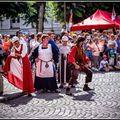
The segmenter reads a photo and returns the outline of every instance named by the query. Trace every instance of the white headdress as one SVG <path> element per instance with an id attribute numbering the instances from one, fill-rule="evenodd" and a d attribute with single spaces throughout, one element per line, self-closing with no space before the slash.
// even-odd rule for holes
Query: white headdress
<path id="1" fill-rule="evenodd" d="M 67 36 L 63 36 L 62 39 L 64 41 L 68 41 L 68 37 Z"/>
<path id="2" fill-rule="evenodd" d="M 16 36 L 14 36 L 11 41 L 13 43 L 20 40 L 19 39 L 17 36 Z"/>

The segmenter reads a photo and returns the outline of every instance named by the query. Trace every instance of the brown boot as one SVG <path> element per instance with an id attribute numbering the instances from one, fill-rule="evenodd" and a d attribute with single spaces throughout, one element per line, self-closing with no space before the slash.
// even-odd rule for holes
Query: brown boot
<path id="1" fill-rule="evenodd" d="M 88 85 L 85 84 L 83 88 L 84 91 L 89 91 L 94 89 L 89 88 Z"/>
<path id="2" fill-rule="evenodd" d="M 70 88 L 68 86 L 66 89 L 66 95 L 72 95 L 71 91 L 70 93 Z"/>

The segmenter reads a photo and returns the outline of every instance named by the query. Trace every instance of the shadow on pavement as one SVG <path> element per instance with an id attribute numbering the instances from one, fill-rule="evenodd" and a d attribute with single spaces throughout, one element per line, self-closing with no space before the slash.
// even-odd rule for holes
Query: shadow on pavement
<path id="1" fill-rule="evenodd" d="M 43 93 L 39 92 L 41 93 L 37 92 L 36 94 L 37 95 L 33 97 L 39 99 L 45 99 L 46 101 L 50 101 L 54 99 L 56 99 L 63 98 L 62 94 L 61 96 L 60 93 Z"/>
<path id="2" fill-rule="evenodd" d="M 3 103 L 9 101 L 7 100 L 12 100 L 19 97 L 23 96 L 24 95 L 20 92 L 15 93 L 5 94 L 4 93 L 1 95 L 0 96 L 0 103 Z"/>
<path id="3" fill-rule="evenodd" d="M 120 73 L 120 70 L 114 70 L 112 71 L 107 72 L 103 71 L 99 71 L 97 72 L 93 71 L 93 74 L 99 74 L 112 73 Z"/>
<path id="4" fill-rule="evenodd" d="M 6 97 L 10 96 L 10 97 L 18 95 L 22 95 L 22 93 L 20 92 L 16 92 L 18 93 L 12 93 L 8 94 L 7 92 L 7 94 L 3 93 L 4 94 L 0 95 L 2 97 Z"/>
<path id="5" fill-rule="evenodd" d="M 94 99 L 92 99 L 92 96 L 94 96 L 95 92 L 91 91 L 89 93 L 88 91 L 86 95 L 86 93 L 81 95 L 75 96 L 74 94 L 73 96 L 73 100 L 77 100 L 86 101 L 94 101 Z"/>
<path id="6" fill-rule="evenodd" d="M 66 90 L 67 89 L 63 88 L 59 90 L 62 92 L 58 93 L 53 93 L 55 92 L 51 93 L 43 93 L 38 91 L 36 94 L 36 96 L 34 96 L 34 98 L 43 99 L 47 100 L 45 101 L 50 101 L 56 99 L 62 98 L 65 97 L 63 96 L 67 94 L 65 94 Z M 78 93 L 83 91 L 80 90 L 76 90 L 76 88 L 71 88 L 72 93 Z"/>
<path id="7" fill-rule="evenodd" d="M 4 102 L 4 104 L 10 105 L 10 107 L 16 107 L 20 105 L 25 105 L 32 99 L 34 98 L 32 97 L 28 97 L 27 95 L 23 95 L 25 96 L 19 97 L 19 99 L 16 99 L 9 101 Z"/>

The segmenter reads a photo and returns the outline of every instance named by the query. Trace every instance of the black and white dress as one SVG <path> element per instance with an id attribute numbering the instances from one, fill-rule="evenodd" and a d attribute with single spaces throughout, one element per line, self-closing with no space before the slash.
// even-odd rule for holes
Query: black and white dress
<path id="1" fill-rule="evenodd" d="M 34 86 L 36 90 L 40 90 L 40 89 L 53 91 L 57 89 L 58 89 L 56 80 L 55 71 L 55 66 L 54 61 L 55 63 L 53 56 L 53 54 L 59 54 L 54 52 L 56 51 L 52 50 L 54 49 L 51 44 L 50 45 L 49 43 L 47 48 L 43 48 L 41 43 L 34 51 L 33 53 L 33 57 L 34 59 L 38 58 L 39 59 L 38 62 L 34 62 L 36 63 L 36 72 Z"/>

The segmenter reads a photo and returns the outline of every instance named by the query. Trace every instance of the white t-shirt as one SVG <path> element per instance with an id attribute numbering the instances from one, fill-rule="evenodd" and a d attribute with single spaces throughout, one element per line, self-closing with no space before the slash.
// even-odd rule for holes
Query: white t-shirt
<path id="1" fill-rule="evenodd" d="M 117 63 L 117 67 L 118 65 L 120 68 L 120 61 L 118 61 Z"/>
<path id="2" fill-rule="evenodd" d="M 108 64 L 108 61 L 106 60 L 101 60 L 99 69 L 104 68 L 104 66 Z"/>
<path id="3" fill-rule="evenodd" d="M 108 40 L 107 46 L 108 48 L 110 44 L 115 44 L 115 48 L 116 50 L 118 46 L 116 40 Z"/>
<path id="4" fill-rule="evenodd" d="M 91 44 L 87 43 L 86 46 L 86 50 L 91 50 Z"/>

